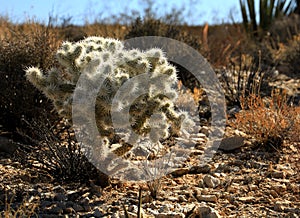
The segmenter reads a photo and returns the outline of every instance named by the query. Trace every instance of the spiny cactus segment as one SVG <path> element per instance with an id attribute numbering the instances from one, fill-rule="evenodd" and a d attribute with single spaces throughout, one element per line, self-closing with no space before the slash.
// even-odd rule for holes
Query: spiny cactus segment
<path id="1" fill-rule="evenodd" d="M 122 42 L 114 39 L 98 37 L 89 37 L 79 42 L 64 42 L 56 55 L 58 62 L 63 66 L 60 69 L 56 68 L 49 71 L 45 72 L 35 67 L 29 67 L 26 71 L 26 77 L 33 85 L 44 93 L 48 98 L 52 100 L 56 109 L 60 115 L 72 121 L 72 99 L 75 88 L 80 77 L 83 73 L 87 73 L 87 82 L 91 83 L 90 89 L 95 88 L 95 83 L 101 79 L 105 79 L 103 85 L 97 89 L 98 94 L 96 99 L 95 108 L 95 113 L 99 134 L 111 143 L 116 143 L 117 138 L 116 134 L 111 116 L 113 109 L 116 117 L 118 127 L 131 128 L 129 139 L 129 143 L 135 143 L 138 135 L 149 136 L 154 143 L 161 139 L 165 139 L 171 135 L 178 134 L 182 124 L 185 123 L 185 126 L 193 125 L 193 121 L 189 119 L 186 113 L 176 112 L 174 109 L 174 103 L 177 97 L 176 91 L 177 79 L 176 68 L 169 64 L 162 50 L 154 48 L 143 52 L 136 49 L 126 50 Z M 125 92 L 115 103 L 113 100 L 118 91 L 123 86 Z M 123 122 L 122 117 L 126 111 L 129 112 L 129 120 Z M 141 92 L 143 93 L 132 102 L 129 97 Z M 140 75 L 144 76 L 130 83 L 130 80 Z M 93 90 L 81 90 L 83 94 Z M 112 108 L 114 102 L 114 109 Z"/>

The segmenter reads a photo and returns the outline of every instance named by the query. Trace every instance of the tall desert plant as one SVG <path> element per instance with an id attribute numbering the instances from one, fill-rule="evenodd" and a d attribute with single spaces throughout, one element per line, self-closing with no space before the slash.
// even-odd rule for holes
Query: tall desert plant
<path id="1" fill-rule="evenodd" d="M 243 24 L 247 32 L 248 32 L 253 36 L 258 36 L 262 33 L 268 30 L 268 29 L 274 20 L 282 16 L 286 16 L 292 13 L 295 9 L 295 5 L 293 0 L 288 1 L 282 0 L 259 0 L 259 12 L 256 11 L 255 2 L 254 0 L 240 0 L 240 7 L 242 15 Z M 259 23 L 257 22 L 257 18 L 259 18 Z"/>

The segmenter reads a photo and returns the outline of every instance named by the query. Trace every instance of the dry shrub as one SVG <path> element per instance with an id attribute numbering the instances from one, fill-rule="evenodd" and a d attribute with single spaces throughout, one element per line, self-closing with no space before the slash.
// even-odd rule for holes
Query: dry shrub
<path id="1" fill-rule="evenodd" d="M 293 38 L 293 36 L 299 34 L 300 19 L 300 15 L 296 14 L 292 14 L 289 16 L 284 16 L 279 19 L 275 20 L 271 26 L 269 30 L 269 33 L 272 38 L 278 42 L 282 42 L 285 43 L 289 40 Z"/>
<path id="2" fill-rule="evenodd" d="M 260 57 L 257 63 L 256 58 L 251 55 L 245 54 L 241 54 L 239 58 L 238 64 L 233 63 L 227 67 L 224 67 L 216 72 L 222 85 L 227 103 L 228 106 L 237 106 L 241 107 L 241 99 L 243 99 L 247 96 L 255 94 L 265 96 L 272 94 L 268 83 L 270 80 L 271 73 L 270 69 L 263 71 L 261 68 L 261 62 Z M 259 52 L 258 57 L 263 56 Z"/>
<path id="3" fill-rule="evenodd" d="M 134 23 L 130 25 L 128 32 L 125 36 L 125 39 L 128 39 L 136 37 L 147 36 L 158 36 L 170 38 L 183 42 L 192 47 L 198 50 L 201 46 L 199 38 L 197 38 L 194 36 L 185 32 L 181 31 L 179 27 L 173 24 L 168 24 L 156 19 L 150 18 L 145 18 L 143 21 L 141 18 L 137 18 Z"/>
<path id="4" fill-rule="evenodd" d="M 114 38 L 122 40 L 124 37 L 126 33 L 128 28 L 126 26 L 118 24 L 107 24 L 97 23 L 94 23 L 90 24 L 86 24 L 83 26 L 69 25 L 60 27 L 56 27 L 56 28 L 59 33 L 61 38 L 68 41 L 78 41 L 84 39 L 85 37 L 92 36 L 98 36 Z"/>
<path id="5" fill-rule="evenodd" d="M 169 38 L 177 40 L 186 44 L 199 51 L 201 47 L 201 42 L 199 37 L 194 36 L 185 31 L 182 31 L 182 28 L 172 23 L 166 23 L 160 20 L 151 18 L 145 18 L 142 20 L 141 18 L 137 18 L 131 25 L 127 33 L 124 38 L 127 39 L 138 37 L 147 36 L 157 36 Z M 199 83 L 193 74 L 191 74 L 188 70 L 177 63 L 172 63 L 177 69 L 179 78 L 182 80 L 184 85 L 189 88 L 193 89 L 194 86 L 199 86 Z M 174 51 L 177 52 L 179 51 Z"/>
<path id="6" fill-rule="evenodd" d="M 216 67 L 226 66 L 232 62 L 238 61 L 239 56 L 243 51 L 247 51 L 247 47 L 249 44 L 244 42 L 248 41 L 247 40 L 247 36 L 244 31 L 241 25 L 233 24 L 235 25 L 223 24 L 222 25 L 210 26 L 207 31 L 207 37 L 205 34 L 204 28 L 202 36 L 202 41 L 207 41 L 207 48 L 204 47 L 201 51 L 202 55 L 206 57 L 211 64 Z"/>
<path id="7" fill-rule="evenodd" d="M 127 26 L 119 24 L 108 24 L 98 23 L 94 23 L 92 24 L 86 24 L 83 28 L 83 30 L 87 36 L 91 36 L 93 35 L 105 37 L 108 37 L 122 40 L 125 36 L 128 31 L 128 30 Z"/>
<path id="8" fill-rule="evenodd" d="M 35 137 L 32 138 L 24 133 L 24 137 L 28 137 L 31 145 L 20 145 L 20 147 L 17 151 L 16 158 L 24 165 L 36 170 L 42 174 L 50 175 L 55 181 L 62 182 L 77 182 L 90 184 L 89 182 L 93 181 L 93 183 L 104 187 L 109 184 L 109 180 L 108 176 L 98 170 L 87 158 L 84 154 L 80 143 L 78 143 L 75 137 L 75 134 L 71 127 L 63 120 L 54 123 L 49 120 L 46 114 L 37 121 L 35 120 L 30 122 L 24 121 L 29 129 L 34 133 Z"/>
<path id="9" fill-rule="evenodd" d="M 30 198 L 27 196 L 24 197 L 21 203 L 20 203 L 13 202 L 15 196 L 9 196 L 11 195 L 6 192 L 8 192 L 5 187 L 5 198 L 4 202 L 0 202 L 2 204 L 0 207 L 0 216 L 4 218 L 25 217 L 36 217 L 38 216 L 36 212 L 37 211 L 40 204 L 40 200 L 38 196 L 31 196 Z"/>
<path id="10" fill-rule="evenodd" d="M 8 22 L 1 22 L 3 32 L 1 32 L 0 47 L 0 90 L 1 94 L 0 99 L 0 122 L 3 127 L 9 131 L 15 133 L 18 128 L 23 128 L 21 125 L 21 118 L 31 119 L 37 116 L 43 111 L 50 111 L 53 107 L 42 94 L 26 80 L 24 69 L 29 66 L 39 66 L 43 69 L 48 69 L 55 64 L 53 56 L 58 46 L 60 41 L 56 33 L 49 23 L 47 26 L 30 22 L 19 25 L 14 25 Z"/>
<path id="11" fill-rule="evenodd" d="M 286 92 L 283 90 L 274 90 L 269 98 L 263 98 L 257 95 L 251 95 L 241 100 L 242 104 L 242 110 L 236 114 L 236 120 L 231 125 L 236 128 L 241 130 L 255 138 L 259 145 L 263 145 L 267 148 L 273 148 L 278 149 L 283 144 L 283 140 L 298 141 L 300 140 L 299 134 L 300 130 L 300 106 L 294 107 L 289 105 Z"/>
<path id="12" fill-rule="evenodd" d="M 83 27 L 74 25 L 66 25 L 68 26 L 58 27 L 57 26 L 57 30 L 60 34 L 60 37 L 64 39 L 66 41 L 78 41 L 83 39 L 88 35 L 85 32 Z"/>
<path id="13" fill-rule="evenodd" d="M 296 35 L 294 35 L 291 40 L 288 40 L 287 44 L 280 43 L 278 47 L 279 47 L 277 51 L 274 52 L 274 59 L 278 61 L 279 63 L 279 68 L 282 72 L 291 76 L 294 76 L 299 77 L 300 73 L 300 61 L 299 63 L 300 57 L 300 34 Z"/>

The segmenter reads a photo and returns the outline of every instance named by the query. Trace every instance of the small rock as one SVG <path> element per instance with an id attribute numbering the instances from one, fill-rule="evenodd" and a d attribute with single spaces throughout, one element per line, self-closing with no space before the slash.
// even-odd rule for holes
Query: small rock
<path id="1" fill-rule="evenodd" d="M 258 190 L 258 186 L 253 184 L 249 184 L 248 186 L 251 191 L 255 191 Z"/>
<path id="2" fill-rule="evenodd" d="M 166 199 L 170 201 L 173 202 L 177 202 L 179 199 L 176 197 L 170 197 Z"/>
<path id="3" fill-rule="evenodd" d="M 67 199 L 65 195 L 66 194 L 60 193 L 56 193 L 54 196 L 54 200 L 57 201 L 65 201 Z"/>
<path id="4" fill-rule="evenodd" d="M 75 191 L 71 190 L 73 191 L 68 191 L 66 192 L 67 198 L 68 200 L 76 202 L 75 201 L 81 196 L 80 193 L 77 191 Z"/>
<path id="5" fill-rule="evenodd" d="M 73 208 L 76 212 L 83 212 L 84 210 L 84 209 L 81 205 L 75 204 L 74 203 Z"/>
<path id="6" fill-rule="evenodd" d="M 185 196 L 181 195 L 178 197 L 178 201 L 181 202 L 187 202 L 187 198 L 186 200 Z"/>
<path id="7" fill-rule="evenodd" d="M 180 177 L 184 175 L 188 174 L 189 170 L 189 168 L 182 168 L 178 169 L 174 171 L 170 174 L 172 174 L 172 176 L 176 177 Z"/>
<path id="8" fill-rule="evenodd" d="M 282 200 L 284 201 L 276 201 L 274 207 L 274 209 L 277 208 L 285 207 L 283 208 L 288 207 L 290 207 L 288 206 L 292 203 L 291 202 L 287 200 Z M 280 210 L 275 210 L 278 211 Z"/>
<path id="9" fill-rule="evenodd" d="M 71 207 L 67 207 L 64 209 L 64 213 L 67 214 L 74 214 L 77 212 Z"/>
<path id="10" fill-rule="evenodd" d="M 235 130 L 234 133 L 234 134 L 238 136 L 245 137 L 246 139 L 247 135 L 247 134 L 239 130 Z"/>
<path id="11" fill-rule="evenodd" d="M 255 198 L 256 197 L 250 196 L 246 196 L 248 197 L 239 197 L 238 200 L 245 203 L 250 203 L 254 202 Z"/>
<path id="12" fill-rule="evenodd" d="M 234 106 L 230 109 L 229 109 L 227 113 L 229 116 L 233 116 L 241 110 L 241 108 L 240 107 L 235 105 L 236 106 Z"/>
<path id="13" fill-rule="evenodd" d="M 211 169 L 211 166 L 207 165 L 202 165 L 204 166 L 195 166 L 191 167 L 190 171 L 188 172 L 191 174 L 197 174 L 204 173 L 202 174 L 210 173 Z"/>
<path id="14" fill-rule="evenodd" d="M 206 134 L 202 133 L 199 133 L 195 134 L 196 139 L 197 138 L 201 138 L 206 139 L 207 138 Z M 203 127 L 202 126 L 202 128 L 203 128 Z"/>
<path id="15" fill-rule="evenodd" d="M 23 181 L 27 182 L 31 182 L 32 179 L 30 175 L 26 174 L 22 174 L 21 176 L 20 174 L 20 179 Z"/>
<path id="16" fill-rule="evenodd" d="M 216 211 L 212 208 L 208 206 L 204 205 L 200 205 L 195 208 L 193 214 L 189 217 L 193 217 L 208 218 L 221 218 L 221 217 L 218 213 L 217 211 Z"/>
<path id="17" fill-rule="evenodd" d="M 285 178 L 285 172 L 281 171 L 274 170 L 271 174 L 271 175 L 273 178 L 277 178 L 281 179 Z"/>
<path id="18" fill-rule="evenodd" d="M 5 137 L 1 136 L 0 137 L 0 152 L 4 152 L 9 154 L 13 154 L 17 148 L 18 147 L 16 143 L 15 143 L 11 140 Z"/>
<path id="19" fill-rule="evenodd" d="M 104 215 L 102 211 L 101 212 L 99 208 L 95 208 L 94 211 L 93 215 L 97 218 L 103 217 L 103 215 Z"/>
<path id="20" fill-rule="evenodd" d="M 151 203 L 153 199 L 150 194 L 145 194 L 147 195 L 143 197 L 142 200 L 143 203 Z"/>
<path id="21" fill-rule="evenodd" d="M 89 205 L 89 203 L 90 199 L 88 197 L 84 197 L 84 198 L 80 200 L 80 204 L 85 205 Z"/>
<path id="22" fill-rule="evenodd" d="M 214 195 L 198 195 L 196 196 L 198 201 L 203 202 L 201 201 L 210 202 L 216 203 L 217 201 L 217 197 Z"/>
<path id="23" fill-rule="evenodd" d="M 278 193 L 274 190 L 270 190 L 270 194 L 275 198 L 278 198 L 279 197 Z"/>
<path id="24" fill-rule="evenodd" d="M 228 152 L 232 151 L 241 147 L 244 145 L 244 137 L 238 136 L 234 136 L 230 137 L 222 139 L 222 140 L 218 149 L 221 150 Z"/>
<path id="25" fill-rule="evenodd" d="M 62 214 L 63 213 L 63 209 L 61 208 L 57 205 L 54 205 L 52 206 L 46 211 L 50 214 Z"/>
<path id="26" fill-rule="evenodd" d="M 41 202 L 41 207 L 44 208 L 48 207 L 54 203 L 51 201 L 50 201 L 45 200 Z"/>
<path id="27" fill-rule="evenodd" d="M 102 193 L 102 187 L 94 184 L 95 183 L 90 183 L 91 185 L 91 192 L 98 197 L 100 197 Z"/>
<path id="28" fill-rule="evenodd" d="M 183 218 L 186 216 L 182 213 L 171 212 L 169 213 L 162 213 L 155 215 L 155 218 Z"/>
<path id="29" fill-rule="evenodd" d="M 166 213 L 170 212 L 170 208 L 173 206 L 170 204 L 164 204 L 166 205 L 162 205 L 159 209 L 158 211 L 161 213 Z"/>
<path id="30" fill-rule="evenodd" d="M 201 188 L 205 188 L 204 181 L 203 180 L 199 180 L 198 186 Z"/>
<path id="31" fill-rule="evenodd" d="M 90 212 L 92 210 L 90 205 L 84 205 L 83 207 L 85 212 Z"/>
<path id="32" fill-rule="evenodd" d="M 214 177 L 210 175 L 205 175 L 205 177 L 203 179 L 205 185 L 210 188 L 214 188 L 218 186 L 220 184 L 220 180 L 219 179 Z"/>
<path id="33" fill-rule="evenodd" d="M 65 193 L 66 191 L 62 186 L 58 185 L 56 186 L 55 186 L 51 189 L 55 192 L 60 193 Z"/>
<path id="34" fill-rule="evenodd" d="M 209 134 L 210 128 L 207 126 L 202 126 L 200 132 L 201 133 L 205 135 L 207 137 Z"/>
<path id="35" fill-rule="evenodd" d="M 280 194 L 285 191 L 287 190 L 285 189 L 287 189 L 285 184 L 278 184 L 280 185 L 276 185 L 272 186 L 273 189 L 279 194 Z"/>
<path id="36" fill-rule="evenodd" d="M 127 210 L 129 211 L 127 212 L 130 212 L 137 213 L 138 209 L 139 208 L 135 205 L 130 205 Z"/>

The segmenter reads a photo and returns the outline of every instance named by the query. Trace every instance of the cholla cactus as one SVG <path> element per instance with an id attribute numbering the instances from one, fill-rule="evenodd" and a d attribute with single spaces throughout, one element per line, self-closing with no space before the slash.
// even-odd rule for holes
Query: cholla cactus
<path id="1" fill-rule="evenodd" d="M 175 112 L 173 103 L 177 97 L 176 90 L 177 81 L 176 70 L 173 66 L 168 63 L 166 58 L 160 49 L 151 49 L 144 52 L 135 49 L 131 50 L 124 49 L 123 43 L 117 40 L 98 37 L 89 37 L 79 42 L 73 43 L 69 42 L 65 42 L 57 52 L 57 58 L 59 62 L 65 70 L 53 69 L 46 73 L 35 67 L 31 67 L 26 70 L 26 75 L 29 81 L 39 89 L 44 92 L 47 97 L 52 100 L 56 109 L 60 115 L 70 120 L 72 119 L 72 99 L 74 90 L 79 79 L 82 74 L 86 73 L 88 82 L 91 82 L 90 90 L 81 90 L 84 92 L 90 92 L 95 88 L 98 94 L 96 100 L 95 111 L 98 130 L 102 137 L 106 138 L 109 143 L 114 143 L 119 140 L 115 131 L 112 118 L 113 113 L 118 127 L 126 129 L 130 128 L 128 142 L 135 143 L 139 135 L 150 136 L 151 141 L 156 142 L 161 139 L 164 139 L 171 135 L 178 134 L 182 124 L 194 126 L 192 122 L 185 113 Z M 119 89 L 123 87 L 124 91 L 122 96 L 115 102 L 113 101 Z M 100 77 L 106 79 L 99 90 L 95 86 Z M 143 90 L 143 94 L 139 96 L 131 103 L 129 96 L 134 96 Z M 124 112 L 129 112 L 129 123 L 124 118 Z M 130 83 L 130 81 L 139 75 L 143 76 L 135 82 Z"/>

